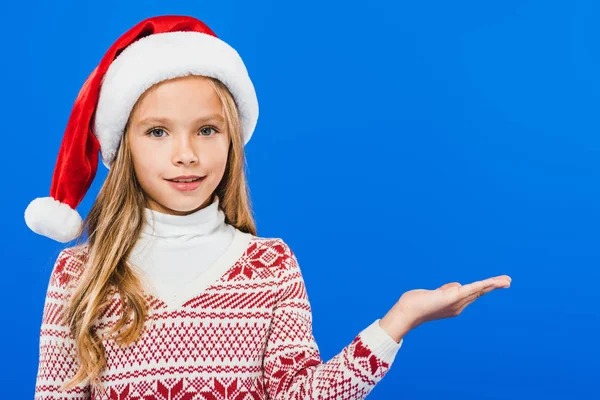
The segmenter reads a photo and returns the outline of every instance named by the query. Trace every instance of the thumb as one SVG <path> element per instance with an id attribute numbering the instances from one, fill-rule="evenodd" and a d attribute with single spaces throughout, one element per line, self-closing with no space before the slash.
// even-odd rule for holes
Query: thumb
<path id="1" fill-rule="evenodd" d="M 458 287 L 463 286 L 458 282 L 450 282 L 452 283 L 448 283 L 438 288 L 440 290 L 441 290 L 453 287 Z"/>

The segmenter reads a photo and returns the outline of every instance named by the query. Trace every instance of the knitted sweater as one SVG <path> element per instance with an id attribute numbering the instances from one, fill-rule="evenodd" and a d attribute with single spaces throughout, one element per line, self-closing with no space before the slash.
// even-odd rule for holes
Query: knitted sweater
<path id="1" fill-rule="evenodd" d="M 187 297 L 169 305 L 151 293 L 145 293 L 148 311 L 141 336 L 129 346 L 120 346 L 104 334 L 118 321 L 122 302 L 116 292 L 112 293 L 109 304 L 95 323 L 93 328 L 103 339 L 107 363 L 100 376 L 103 390 L 95 390 L 85 381 L 67 392 L 60 392 L 59 387 L 73 376 L 78 368 L 75 345 L 64 319 L 65 307 L 82 273 L 87 256 L 87 244 L 68 248 L 59 254 L 51 274 L 42 321 L 36 399 L 126 399 L 187 400 L 328 399 L 363 399 L 387 373 L 402 343 L 397 343 L 374 321 L 328 362 L 322 362 L 312 331 L 312 313 L 301 271 L 294 253 L 282 239 L 257 237 L 235 229 L 233 241 L 220 260 L 219 267 L 208 270 L 203 278 L 206 283 L 183 292 Z"/>

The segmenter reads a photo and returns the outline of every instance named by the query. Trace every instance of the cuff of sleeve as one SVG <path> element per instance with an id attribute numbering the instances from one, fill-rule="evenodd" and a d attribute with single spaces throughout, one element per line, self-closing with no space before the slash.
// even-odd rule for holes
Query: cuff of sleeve
<path id="1" fill-rule="evenodd" d="M 402 338 L 398 344 L 379 324 L 379 319 L 377 319 L 360 333 L 361 340 L 376 356 L 386 363 L 391 364 L 395 358 L 398 351 L 402 345 L 404 339 Z"/>

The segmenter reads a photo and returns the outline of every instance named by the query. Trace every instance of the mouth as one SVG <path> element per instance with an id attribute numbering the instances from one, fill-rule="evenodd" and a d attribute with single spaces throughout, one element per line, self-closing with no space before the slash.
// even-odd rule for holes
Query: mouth
<path id="1" fill-rule="evenodd" d="M 183 178 L 171 179 L 166 179 L 170 186 L 175 189 L 181 192 L 192 192 L 200 187 L 205 177 L 197 177 L 193 178 L 189 178 L 181 179 Z"/>
<path id="2" fill-rule="evenodd" d="M 195 182 L 199 181 L 205 177 L 194 177 L 196 178 L 178 179 L 166 179 L 167 181 L 179 183 L 188 183 Z"/>

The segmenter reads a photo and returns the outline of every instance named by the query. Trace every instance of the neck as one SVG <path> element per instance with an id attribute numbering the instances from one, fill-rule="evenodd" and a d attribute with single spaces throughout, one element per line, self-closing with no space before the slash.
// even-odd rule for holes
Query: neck
<path id="1" fill-rule="evenodd" d="M 175 215 L 147 208 L 144 209 L 144 224 L 142 230 L 142 234 L 158 237 L 174 237 L 188 235 L 209 235 L 222 228 L 225 223 L 225 216 L 223 212 L 219 207 L 220 202 L 218 196 L 215 195 L 212 202 L 202 208 L 184 215 Z"/>

